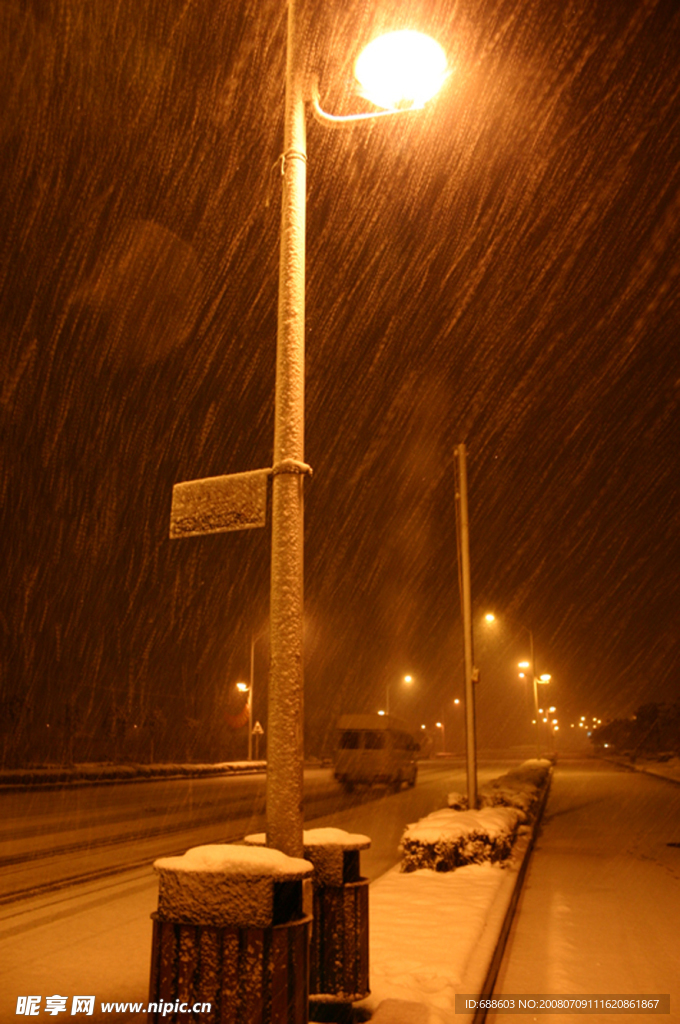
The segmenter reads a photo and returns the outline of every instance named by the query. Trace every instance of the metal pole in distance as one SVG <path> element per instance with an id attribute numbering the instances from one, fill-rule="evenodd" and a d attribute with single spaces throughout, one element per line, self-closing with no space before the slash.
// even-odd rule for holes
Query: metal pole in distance
<path id="1" fill-rule="evenodd" d="M 251 637 L 250 664 L 249 695 L 249 710 L 248 733 L 248 760 L 252 762 L 252 745 L 253 713 L 254 679 L 254 664 L 255 646 L 256 638 L 253 633 Z"/>
<path id="2" fill-rule="evenodd" d="M 530 651 L 531 669 L 533 684 L 534 713 L 536 724 L 536 736 L 537 756 L 540 760 L 541 754 L 540 725 L 538 707 L 538 686 L 535 662 L 533 632 L 529 628 L 530 644 Z"/>
<path id="3" fill-rule="evenodd" d="M 296 29 L 294 0 L 288 0 L 288 27 L 284 143 L 282 162 L 283 185 L 280 252 L 274 450 L 272 497 L 272 540 L 270 608 L 270 673 L 268 707 L 268 739 L 266 801 L 267 844 L 291 856 L 303 857 L 303 483 L 308 468 L 304 464 L 304 339 L 306 137 L 302 63 Z"/>
<path id="4" fill-rule="evenodd" d="M 466 742 L 466 754 L 468 805 L 470 809 L 476 809 L 478 800 L 477 793 L 476 741 L 475 730 L 475 707 L 471 599 L 469 547 L 469 526 L 467 492 L 466 446 L 461 444 L 456 447 L 455 452 L 458 463 L 458 494 L 460 531 L 459 542 L 459 552 L 461 576 L 461 594 L 463 617 L 465 680 Z"/>

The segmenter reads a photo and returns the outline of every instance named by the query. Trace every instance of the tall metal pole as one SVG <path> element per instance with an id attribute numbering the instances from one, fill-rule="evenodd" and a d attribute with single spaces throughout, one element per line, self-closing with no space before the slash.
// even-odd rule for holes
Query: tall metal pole
<path id="1" fill-rule="evenodd" d="M 466 756 L 468 805 L 470 809 L 476 809 L 478 800 L 477 793 L 477 779 L 474 680 L 472 622 L 470 576 L 469 543 L 469 528 L 467 488 L 466 447 L 460 443 L 454 451 L 458 462 L 458 493 L 456 497 L 459 504 L 459 521 L 460 525 L 459 550 L 461 577 L 461 596 L 463 617 L 465 689 L 466 735 Z"/>
<path id="2" fill-rule="evenodd" d="M 279 279 L 274 452 L 272 495 L 272 533 L 270 623 L 271 658 L 268 707 L 268 740 L 266 800 L 267 844 L 291 856 L 303 857 L 303 494 L 304 475 L 310 470 L 304 463 L 304 347 L 306 143 L 303 68 L 293 0 L 288 0 L 288 25 L 284 141 L 281 170 L 283 177 Z"/>

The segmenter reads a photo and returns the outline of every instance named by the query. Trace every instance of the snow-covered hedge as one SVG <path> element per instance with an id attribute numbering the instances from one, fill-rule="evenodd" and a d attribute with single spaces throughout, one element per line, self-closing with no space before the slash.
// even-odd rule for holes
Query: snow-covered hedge
<path id="1" fill-rule="evenodd" d="M 489 861 L 493 862 L 506 859 L 510 854 L 519 827 L 531 820 L 534 816 L 549 776 L 551 763 L 543 760 L 531 760 L 482 787 L 479 793 L 480 810 L 467 810 L 467 799 L 456 792 L 448 795 L 449 807 L 432 813 L 406 829 L 399 848 L 403 851 L 402 871 L 408 872 L 423 868 L 439 871 L 449 871 L 461 866 Z"/>
<path id="2" fill-rule="evenodd" d="M 521 766 L 490 782 L 480 788 L 479 795 L 480 807 L 502 806 L 515 808 L 522 813 L 524 822 L 531 820 L 535 814 L 550 772 L 551 761 L 534 759 L 524 762 Z"/>
<path id="3" fill-rule="evenodd" d="M 551 768 L 551 762 L 543 759 L 534 759 L 527 762 L 479 788 L 478 796 L 480 808 L 500 806 L 515 808 L 522 813 L 524 822 L 533 819 Z M 467 810 L 467 797 L 457 792 L 453 792 L 448 795 L 448 807 L 458 810 Z"/>
<path id="4" fill-rule="evenodd" d="M 402 837 L 400 847 L 403 853 L 402 870 L 408 872 L 423 868 L 439 871 L 450 871 L 465 865 L 505 859 L 509 856 L 521 818 L 520 812 L 512 808 L 489 807 L 476 811 L 458 811 L 447 809 L 436 811 L 414 824 L 408 826 Z"/>

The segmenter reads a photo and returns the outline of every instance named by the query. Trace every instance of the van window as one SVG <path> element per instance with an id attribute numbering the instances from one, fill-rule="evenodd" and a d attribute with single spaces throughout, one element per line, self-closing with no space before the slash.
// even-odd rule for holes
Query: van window
<path id="1" fill-rule="evenodd" d="M 339 741 L 339 747 L 342 749 L 360 749 L 360 744 L 361 732 L 357 730 L 351 730 L 341 733 Z"/>
<path id="2" fill-rule="evenodd" d="M 384 749 L 385 745 L 386 735 L 384 732 L 370 730 L 364 733 L 364 749 Z"/>

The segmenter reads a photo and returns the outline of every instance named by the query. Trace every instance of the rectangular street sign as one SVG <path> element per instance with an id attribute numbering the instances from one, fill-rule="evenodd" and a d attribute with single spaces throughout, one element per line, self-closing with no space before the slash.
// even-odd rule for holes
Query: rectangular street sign
<path id="1" fill-rule="evenodd" d="M 173 489 L 170 526 L 170 539 L 176 539 L 191 536 L 261 527 L 266 523 L 267 479 L 271 470 L 265 469 L 174 484 Z"/>

